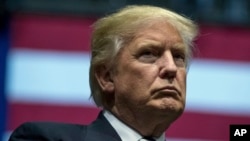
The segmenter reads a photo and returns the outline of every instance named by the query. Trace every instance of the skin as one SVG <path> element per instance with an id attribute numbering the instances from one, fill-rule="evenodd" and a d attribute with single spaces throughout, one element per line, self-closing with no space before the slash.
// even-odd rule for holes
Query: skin
<path id="1" fill-rule="evenodd" d="M 176 29 L 168 23 L 157 22 L 145 28 L 141 28 L 131 42 L 121 50 L 118 55 L 116 68 L 112 73 L 108 71 L 103 71 L 97 75 L 96 75 L 103 91 L 112 96 L 112 104 L 108 109 L 118 118 L 143 136 L 152 136 L 159 137 L 170 125 L 174 121 L 181 115 L 185 107 L 186 87 L 186 69 L 185 58 L 186 54 L 185 49 L 186 48 L 180 35 Z"/>

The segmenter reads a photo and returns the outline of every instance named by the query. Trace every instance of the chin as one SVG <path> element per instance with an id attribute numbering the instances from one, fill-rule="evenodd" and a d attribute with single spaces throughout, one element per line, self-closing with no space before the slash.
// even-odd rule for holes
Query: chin
<path id="1" fill-rule="evenodd" d="M 153 108 L 150 110 L 157 115 L 159 115 L 160 117 L 164 116 L 162 117 L 173 117 L 173 119 L 174 119 L 180 116 L 183 112 L 185 107 L 185 103 L 179 100 L 173 99 L 175 98 L 171 98 L 167 97 L 169 98 L 164 98 L 153 100 L 150 105 L 152 105 L 149 107 Z"/>
<path id="2" fill-rule="evenodd" d="M 165 101 L 164 99 L 162 100 L 161 101 L 159 105 L 159 109 L 162 111 L 167 113 L 168 114 L 174 114 L 181 115 L 183 113 L 185 105 L 179 101 L 175 100 L 171 99 L 173 100 L 166 99 Z"/>

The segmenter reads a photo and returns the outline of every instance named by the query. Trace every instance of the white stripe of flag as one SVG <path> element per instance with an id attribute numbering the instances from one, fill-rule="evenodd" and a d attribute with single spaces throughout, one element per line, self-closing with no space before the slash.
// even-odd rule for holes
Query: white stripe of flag
<path id="1" fill-rule="evenodd" d="M 89 94 L 90 94 L 88 77 L 89 67 L 89 53 L 66 53 L 23 50 L 16 50 L 11 52 L 8 59 L 8 67 L 7 86 L 8 100 L 13 101 L 36 102 L 72 104 L 94 104 L 89 99 Z M 226 62 L 215 60 L 193 60 L 188 73 L 187 104 L 187 110 L 209 112 L 217 112 L 222 113 L 250 115 L 250 97 L 249 93 L 250 89 L 250 63 Z"/>

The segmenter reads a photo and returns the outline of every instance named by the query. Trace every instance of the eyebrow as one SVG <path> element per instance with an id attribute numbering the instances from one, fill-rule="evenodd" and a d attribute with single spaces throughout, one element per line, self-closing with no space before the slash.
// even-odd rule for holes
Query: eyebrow
<path id="1" fill-rule="evenodd" d="M 185 55 L 187 52 L 186 53 L 187 49 L 186 50 L 187 46 L 185 44 L 181 43 L 177 43 L 173 45 L 172 45 L 171 49 L 174 50 L 180 51 L 184 51 Z"/>
<path id="2" fill-rule="evenodd" d="M 173 45 L 174 48 L 181 49 L 185 49 L 187 46 L 185 44 L 181 43 L 177 43 Z"/>
<path id="3" fill-rule="evenodd" d="M 157 41 L 151 40 L 146 40 L 142 42 L 137 44 L 138 47 L 150 47 L 154 46 L 157 47 L 161 47 L 162 45 L 163 44 Z"/>
<path id="4" fill-rule="evenodd" d="M 136 46 L 141 48 L 142 47 L 150 48 L 154 47 L 154 48 L 156 47 L 161 48 L 167 45 L 163 42 L 163 43 L 159 41 L 157 41 L 154 39 L 155 38 L 150 36 L 145 38 L 143 42 L 136 43 Z M 170 49 L 178 51 L 183 51 L 186 55 L 187 53 L 187 45 L 182 42 L 177 42 L 179 43 L 176 43 L 170 46 Z M 138 38 L 143 35 L 138 35 L 140 36 L 137 36 Z"/>
<path id="5" fill-rule="evenodd" d="M 157 41 L 151 40 L 145 40 L 144 42 L 140 43 L 137 44 L 137 46 L 141 48 L 141 47 L 145 48 L 144 47 L 148 48 L 152 48 L 152 47 L 156 48 L 160 48 L 164 49 L 165 48 L 161 48 L 165 46 L 165 44 Z M 186 53 L 186 49 L 187 47 L 185 44 L 181 43 L 177 43 L 173 45 L 170 45 L 172 46 L 168 49 L 173 50 L 182 51 Z"/>

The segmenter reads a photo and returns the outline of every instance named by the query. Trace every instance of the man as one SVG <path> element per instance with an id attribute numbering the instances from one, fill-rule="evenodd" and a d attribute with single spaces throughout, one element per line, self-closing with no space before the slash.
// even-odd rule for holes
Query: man
<path id="1" fill-rule="evenodd" d="M 182 113 L 185 107 L 186 87 L 186 76 L 189 59 L 191 57 L 192 43 L 197 34 L 197 26 L 190 20 L 168 10 L 152 6 L 129 6 L 113 14 L 105 17 L 99 20 L 95 23 L 91 43 L 91 52 L 90 81 L 91 95 L 97 105 L 103 109 L 95 121 L 89 125 L 79 125 L 56 123 L 25 123 L 14 131 L 10 138 L 10 141 L 57 141 L 69 141 L 73 140 L 84 141 L 129 141 L 150 140 L 165 141 L 165 132 L 169 127 Z"/>

